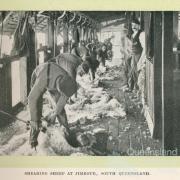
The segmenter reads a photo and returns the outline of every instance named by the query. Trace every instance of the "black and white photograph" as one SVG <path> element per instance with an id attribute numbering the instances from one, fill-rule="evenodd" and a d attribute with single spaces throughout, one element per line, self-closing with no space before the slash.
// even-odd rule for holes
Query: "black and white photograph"
<path id="1" fill-rule="evenodd" d="M 178 156 L 180 152 L 180 31 L 180 12 L 175 11 L 75 11 L 0 11 L 0 156 Z"/>

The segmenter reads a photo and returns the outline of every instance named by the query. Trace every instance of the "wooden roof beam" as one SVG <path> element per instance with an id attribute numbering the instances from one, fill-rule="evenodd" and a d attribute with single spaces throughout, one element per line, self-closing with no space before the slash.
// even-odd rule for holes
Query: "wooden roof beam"
<path id="1" fill-rule="evenodd" d="M 116 26 L 122 24 L 123 24 L 127 21 L 125 20 L 127 19 L 123 18 L 121 19 L 120 19 L 110 23 L 105 24 L 107 25 L 102 26 L 102 28 L 105 28 L 111 26 Z"/>

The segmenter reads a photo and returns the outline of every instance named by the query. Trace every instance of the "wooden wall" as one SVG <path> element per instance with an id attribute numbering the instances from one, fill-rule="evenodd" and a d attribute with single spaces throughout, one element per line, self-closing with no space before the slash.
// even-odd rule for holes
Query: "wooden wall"
<path id="1" fill-rule="evenodd" d="M 0 68 L 0 110 L 2 110 L 9 113 L 13 113 L 14 108 L 20 104 L 25 102 L 27 99 L 27 58 L 25 57 L 20 57 L 22 58 L 16 57 L 9 57 L 1 59 L 0 60 L 0 65 L 4 65 Z M 20 98 L 19 99 L 15 105 L 12 105 L 12 102 L 13 96 L 17 96 L 16 95 L 16 92 L 11 92 L 13 91 L 12 86 L 12 83 L 14 83 L 13 85 L 16 86 L 16 85 L 19 86 L 20 87 L 14 88 L 19 91 L 17 93 L 20 94 Z M 4 116 L 1 112 L 0 114 L 0 126 L 5 124 L 9 122 L 11 120 L 6 116 Z M 17 74 L 12 74 L 12 63 L 16 61 L 20 63 L 13 64 L 20 66 L 16 69 L 19 69 L 19 72 Z M 19 83 L 16 84 L 16 81 L 17 77 L 20 81 L 20 85 Z M 12 76 L 16 76 L 15 78 L 12 78 Z M 14 79 L 14 82 L 11 80 Z"/>
<path id="2" fill-rule="evenodd" d="M 174 109 L 173 79 L 174 60 L 173 55 L 173 12 L 153 12 L 154 20 L 154 38 L 153 36 L 154 42 L 154 55 L 153 60 L 151 64 L 147 59 L 146 70 L 146 91 L 147 95 L 146 100 L 147 106 L 147 110 L 150 115 L 149 118 L 152 124 L 151 127 L 152 136 L 155 138 L 161 139 L 163 144 L 163 148 L 168 150 L 174 148 L 174 140 L 173 136 L 174 132 L 174 124 L 175 124 L 173 115 Z M 145 18 L 145 32 L 146 30 L 146 26 L 148 22 Z"/>

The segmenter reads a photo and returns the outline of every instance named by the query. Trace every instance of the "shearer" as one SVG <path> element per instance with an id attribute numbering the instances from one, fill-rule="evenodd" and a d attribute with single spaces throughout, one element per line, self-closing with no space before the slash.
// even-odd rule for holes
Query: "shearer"
<path id="1" fill-rule="evenodd" d="M 105 67 L 105 62 L 108 57 L 107 52 L 107 48 L 105 44 L 103 44 L 101 48 L 101 49 L 98 50 L 97 57 L 98 60 L 103 67 Z"/>
<path id="2" fill-rule="evenodd" d="M 88 66 L 85 64 L 88 64 L 89 68 L 90 79 L 92 82 L 95 78 L 95 75 L 96 71 L 99 66 L 99 63 L 97 59 L 95 49 L 93 52 L 89 51 L 89 49 L 82 44 L 81 44 L 79 48 L 76 44 L 74 44 L 72 49 L 71 54 L 75 55 L 81 58 L 82 58 L 83 62 L 82 65 L 84 66 L 84 70 L 85 68 L 86 70 L 85 65 Z"/>
<path id="3" fill-rule="evenodd" d="M 86 60 L 83 61 L 80 56 L 78 56 L 74 54 L 66 53 L 62 53 L 64 54 L 61 54 L 56 57 L 50 59 L 49 62 L 53 62 L 57 64 L 61 67 L 67 72 L 70 77 L 76 81 L 77 73 L 78 70 L 80 76 L 84 75 L 82 74 L 87 74 L 90 70 L 91 68 L 91 64 Z M 72 103 L 73 103 L 72 99 L 70 97 L 69 102 Z M 86 56 L 86 52 L 83 52 L 85 53 L 85 54 L 81 56 Z M 75 97 L 77 97 L 77 91 L 75 94 Z"/>
<path id="4" fill-rule="evenodd" d="M 72 60 L 65 60 L 68 61 L 72 61 L 79 62 L 76 56 L 69 54 L 62 54 L 53 59 L 48 62 L 38 66 L 34 71 L 31 78 L 31 86 L 32 88 L 28 97 L 28 100 L 31 118 L 31 122 L 30 143 L 32 148 L 36 148 L 38 141 L 37 141 L 39 133 L 39 128 L 41 124 L 42 111 L 43 101 L 43 95 L 47 90 L 56 103 L 56 107 L 54 112 L 50 116 L 50 120 L 52 123 L 55 122 L 56 117 L 61 125 L 63 125 L 65 129 L 65 135 L 66 139 L 70 145 L 75 146 L 76 142 L 72 142 L 70 136 L 71 138 L 71 133 L 68 124 L 66 114 L 64 107 L 66 105 L 67 101 L 73 94 L 77 92 L 77 85 L 75 77 L 76 73 L 75 70 L 77 70 L 78 74 L 82 75 L 88 72 L 89 68 L 88 64 L 84 61 L 78 69 L 76 65 L 72 66 L 68 66 L 64 61 L 63 58 L 66 59 L 68 58 Z M 64 68 L 60 66 L 64 66 L 65 67 Z M 62 62 L 60 61 L 62 58 Z"/>

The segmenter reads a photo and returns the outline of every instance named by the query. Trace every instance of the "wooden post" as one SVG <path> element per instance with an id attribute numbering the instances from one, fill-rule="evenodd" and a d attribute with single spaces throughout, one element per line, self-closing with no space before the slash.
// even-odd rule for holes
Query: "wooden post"
<path id="1" fill-rule="evenodd" d="M 173 51 L 176 52 L 179 50 L 178 47 L 178 26 L 179 22 L 178 24 L 179 18 L 178 20 L 179 13 L 177 12 L 173 12 Z M 180 65 L 179 54 L 177 53 L 174 54 L 175 62 L 175 68 L 178 72 L 180 68 Z"/>
<path id="2" fill-rule="evenodd" d="M 174 117 L 174 143 L 178 150 L 180 150 L 180 123 L 179 119 L 180 115 L 180 92 L 179 94 L 180 90 L 180 69 L 175 69 L 174 72 L 174 83 L 173 81 L 174 85 L 173 87 L 174 89 Z M 177 56 L 180 56 L 180 54 L 177 54 Z"/>
<path id="3" fill-rule="evenodd" d="M 178 25 L 179 23 L 178 24 L 179 18 L 178 20 L 179 16 L 178 18 L 179 14 L 178 11 L 174 11 L 173 14 L 173 47 L 177 47 L 178 41 Z"/>
<path id="4" fill-rule="evenodd" d="M 5 63 L 2 64 L 4 64 L 2 68 L 0 68 L 0 109 L 10 113 L 12 112 L 12 90 L 11 73 L 11 63 L 7 60 L 9 59 L 3 59 Z M 5 115 L 4 116 L 1 112 L 0 115 L 0 127 L 1 127 L 7 124 L 12 121 L 10 118 Z M 1 61 L 0 59 L 0 63 L 1 65 Z"/>
<path id="5" fill-rule="evenodd" d="M 63 50 L 64 54 L 66 52 L 68 52 L 68 44 L 69 38 L 68 36 L 69 32 L 68 34 L 69 29 L 68 31 L 68 26 L 66 22 L 63 27 Z"/>
<path id="6" fill-rule="evenodd" d="M 180 123 L 179 119 L 180 115 L 180 81 L 180 62 L 179 64 L 180 53 L 177 48 L 178 38 L 178 12 L 173 12 L 173 39 L 174 43 L 173 44 L 175 62 L 174 73 L 174 87 L 173 85 L 174 91 L 174 143 L 178 150 L 180 150 Z M 180 154 L 179 152 L 178 154 Z"/>
<path id="7" fill-rule="evenodd" d="M 20 95 L 21 99 L 20 97 L 22 103 L 26 102 L 27 98 L 27 78 L 26 74 L 27 70 L 27 58 L 25 57 L 21 57 L 19 61 L 20 78 Z"/>
<path id="8" fill-rule="evenodd" d="M 0 109 L 5 110 L 3 111 L 11 112 L 12 108 L 12 90 L 11 73 L 11 62 L 7 59 L 5 58 L 0 60 L 0 64 L 2 62 L 3 65 L 1 69 L 0 67 Z M 4 64 L 3 62 L 4 60 Z"/>
<path id="9" fill-rule="evenodd" d="M 162 85 L 161 83 L 162 79 L 162 60 L 161 62 L 162 56 L 162 13 L 160 12 L 154 12 L 154 52 L 153 69 L 153 73 L 154 77 L 153 78 L 153 105 L 153 122 L 154 126 L 153 133 L 153 138 L 162 139 L 162 116 L 161 112 L 162 98 L 161 96 L 162 92 L 161 93 Z"/>
<path id="10" fill-rule="evenodd" d="M 164 145 L 164 149 L 166 150 L 170 150 L 174 149 L 174 139 L 173 135 L 174 131 L 173 124 L 174 124 L 173 119 L 173 50 L 172 52 L 173 44 L 173 12 L 163 12 L 162 15 L 162 115 L 163 129 L 164 135 L 163 133 Z"/>
<path id="11" fill-rule="evenodd" d="M 145 37 L 146 43 L 146 48 L 151 48 L 152 48 L 151 51 L 154 51 L 152 61 L 148 60 L 146 60 L 146 82 L 145 99 L 146 103 L 145 108 L 145 115 L 152 137 L 156 139 L 162 139 L 162 115 L 161 111 L 162 101 L 162 82 L 161 84 L 162 78 L 162 26 L 162 13 L 160 12 L 147 12 L 143 14 L 145 15 L 144 20 L 145 24 L 144 24 L 146 39 Z M 150 21 L 152 22 L 151 27 L 152 31 L 150 31 Z M 150 39 L 150 35 L 151 35 L 153 39 Z M 152 47 L 151 47 L 151 43 L 152 43 Z"/>
<path id="12" fill-rule="evenodd" d="M 51 51 L 51 52 L 52 53 L 48 54 L 48 58 L 49 58 L 53 57 L 54 47 L 54 20 L 52 15 L 50 15 L 50 18 L 48 20 L 48 30 L 46 36 L 46 43 L 48 47 L 48 49 L 52 50 Z"/>
<path id="13" fill-rule="evenodd" d="M 53 50 L 53 55 L 54 57 L 58 55 L 59 53 L 59 49 L 57 49 L 57 42 L 58 28 L 58 24 L 57 15 L 55 11 L 54 16 L 54 32 L 53 33 L 54 37 L 53 35 L 54 39 Z"/>
<path id="14" fill-rule="evenodd" d="M 36 67 L 39 63 L 39 61 L 37 51 L 37 16 L 35 12 L 34 14 L 34 18 L 35 26 L 34 30 L 35 36 L 35 57 Z"/>

